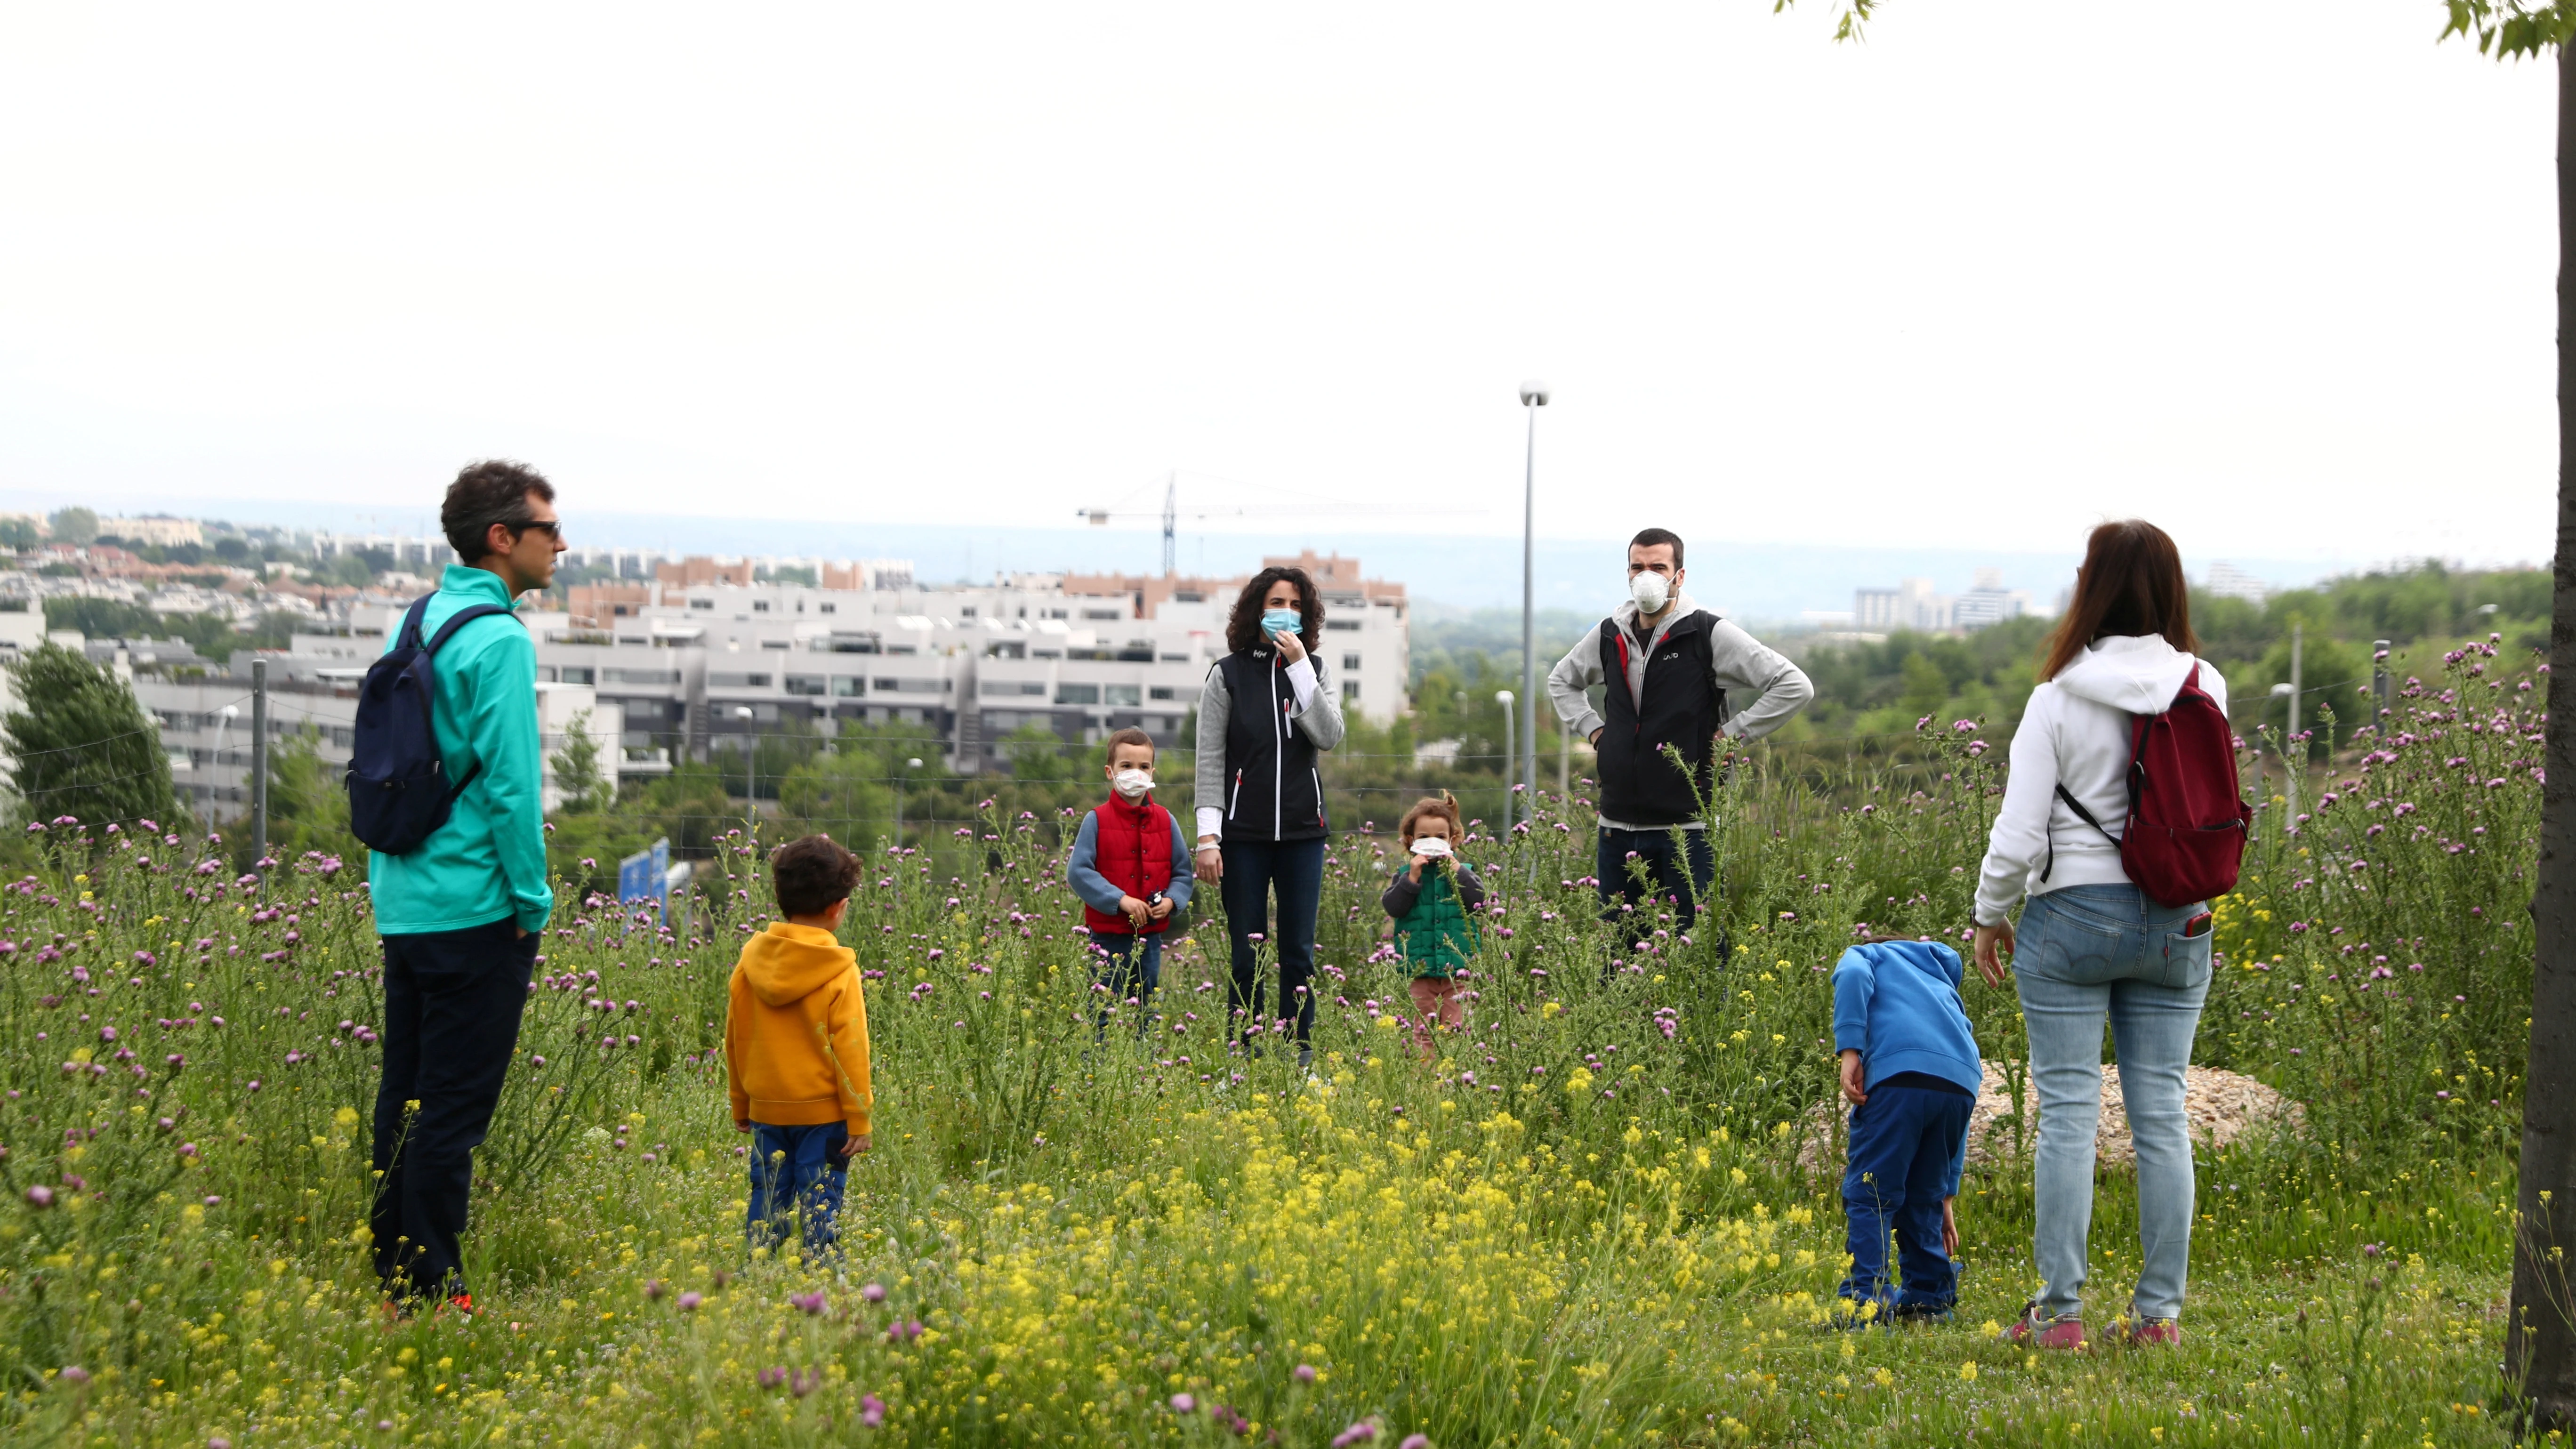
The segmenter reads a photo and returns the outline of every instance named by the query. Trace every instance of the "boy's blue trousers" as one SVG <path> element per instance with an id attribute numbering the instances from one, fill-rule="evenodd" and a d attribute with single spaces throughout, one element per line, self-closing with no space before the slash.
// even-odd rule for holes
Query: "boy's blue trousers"
<path id="1" fill-rule="evenodd" d="M 791 1214 L 801 1220 L 802 1241 L 808 1253 L 819 1255 L 837 1243 L 837 1218 L 845 1194 L 847 1164 L 841 1153 L 849 1135 L 846 1122 L 784 1126 L 754 1123 L 746 1233 L 753 1246 L 775 1246 L 786 1238 Z"/>
<path id="2" fill-rule="evenodd" d="M 1958 1275 L 1944 1243 L 1942 1206 L 1957 1184 L 1950 1176 L 1966 1134 L 1975 1099 L 1963 1092 L 1881 1083 L 1850 1116 L 1847 1167 L 1843 1188 L 1851 1268 L 1837 1295 L 1843 1299 L 1876 1301 L 1882 1314 L 1894 1309 L 1947 1313 L 1955 1302 Z M 1902 1287 L 1887 1271 L 1890 1233 L 1896 1240 Z"/>

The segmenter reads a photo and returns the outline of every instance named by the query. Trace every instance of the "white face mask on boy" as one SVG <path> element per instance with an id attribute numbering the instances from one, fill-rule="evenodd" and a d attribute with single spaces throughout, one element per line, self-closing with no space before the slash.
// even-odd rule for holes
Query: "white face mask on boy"
<path id="1" fill-rule="evenodd" d="M 1124 769 L 1116 772 L 1112 780 L 1113 788 L 1119 796 L 1131 802 L 1140 800 L 1154 788 L 1154 778 L 1151 772 L 1137 769 Z"/>

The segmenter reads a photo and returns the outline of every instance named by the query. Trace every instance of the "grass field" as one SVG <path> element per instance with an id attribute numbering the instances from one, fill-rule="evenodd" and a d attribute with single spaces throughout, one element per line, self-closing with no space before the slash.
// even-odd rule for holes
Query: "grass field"
<path id="1" fill-rule="evenodd" d="M 1125 1008 L 1099 1045 L 1053 821 L 988 817 L 932 855 L 881 856 L 852 913 L 877 1046 L 878 1148 L 854 1170 L 839 1262 L 748 1253 L 740 1235 L 746 1173 L 714 1050 L 734 945 L 767 907 L 751 850 L 735 844 L 686 930 L 567 899 L 548 938 L 509 1092 L 484 1153 L 469 1263 L 483 1314 L 386 1323 L 367 1268 L 365 1118 L 373 1098 L 374 951 L 355 870 L 316 856 L 236 879 L 208 843 L 130 821 L 39 830 L 48 864 L 0 893 L 0 1369 L 7 1440 L 27 1444 L 1407 1443 L 1474 1444 L 1808 1443 L 2485 1444 L 2513 1437 L 2501 1359 L 2529 943 L 2522 917 L 2538 792 L 2532 699 L 2472 650 L 2341 768 L 2295 834 L 2271 813 L 2226 922 L 2200 1053 L 2298 1096 L 2308 1128 L 2205 1155 L 2183 1347 L 2025 1355 L 1994 1336 L 2032 1286 L 2026 1163 L 1972 1172 L 1960 1209 L 1969 1278 L 1958 1323 L 1900 1330 L 1829 1327 L 1843 1244 L 1837 1181 L 1798 1168 L 1792 1120 L 1829 1090 L 1827 969 L 1857 927 L 1957 935 L 1998 778 L 1976 729 L 1928 728 L 1916 759 L 1881 773 L 1766 779 L 1755 757 L 1719 802 L 1727 885 L 1719 921 L 1593 920 L 1585 804 L 1548 798 L 1530 836 L 1468 847 L 1506 890 L 1479 957 L 1473 1019 L 1427 1063 L 1403 1051 L 1402 980 L 1375 940 L 1390 839 L 1338 836 L 1328 871 L 1316 1078 L 1228 1049 L 1216 919 L 1178 946 L 1142 1034 Z M 2137 1263 L 2128 1183 L 2106 1173 L 2094 1227 L 2093 1319 L 2110 1318 Z M 1969 988 L 1986 1053 L 2017 1072 L 2019 1023 L 2009 994 Z"/>

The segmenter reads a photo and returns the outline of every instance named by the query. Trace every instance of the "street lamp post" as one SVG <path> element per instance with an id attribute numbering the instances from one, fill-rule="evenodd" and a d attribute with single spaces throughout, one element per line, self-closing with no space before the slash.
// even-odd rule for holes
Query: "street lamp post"
<path id="1" fill-rule="evenodd" d="M 757 803 L 756 796 L 757 772 L 756 735 L 752 723 L 756 718 L 754 710 L 748 706 L 737 706 L 733 711 L 735 718 L 745 724 L 745 750 L 747 777 L 746 796 L 746 845 L 751 844 L 756 832 Z"/>
<path id="2" fill-rule="evenodd" d="M 1523 812 L 1534 832 L 1536 783 L 1536 709 L 1537 689 L 1534 632 L 1534 476 L 1535 422 L 1537 410 L 1549 404 L 1549 391 L 1545 383 L 1534 378 L 1520 385 L 1519 397 L 1527 416 L 1527 438 L 1525 452 L 1524 574 L 1522 635 L 1523 655 L 1521 754 L 1515 761 L 1524 787 Z M 1506 827 L 1511 815 L 1506 811 Z"/>
<path id="3" fill-rule="evenodd" d="M 906 759 L 906 772 L 896 775 L 897 797 L 894 826 L 894 844 L 899 854 L 902 845 L 903 827 L 902 823 L 905 786 L 910 772 L 922 768 L 923 760 L 917 756 Z"/>
<path id="4" fill-rule="evenodd" d="M 1515 741 L 1515 721 L 1513 712 L 1515 697 L 1511 690 L 1497 691 L 1494 697 L 1502 712 L 1506 745 L 1505 758 L 1507 763 L 1503 775 L 1506 787 L 1505 809 L 1503 815 L 1502 842 L 1507 852 L 1512 844 L 1511 829 L 1513 812 L 1509 778 L 1520 762 Z"/>

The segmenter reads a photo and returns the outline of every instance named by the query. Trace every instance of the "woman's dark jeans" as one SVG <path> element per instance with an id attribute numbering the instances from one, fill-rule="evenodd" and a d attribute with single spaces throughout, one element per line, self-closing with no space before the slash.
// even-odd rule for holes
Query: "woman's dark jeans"
<path id="1" fill-rule="evenodd" d="M 1250 1045 L 1293 1024 L 1295 1040 L 1301 1051 L 1309 1047 L 1315 1011 L 1311 982 L 1326 840 L 1322 838 L 1281 842 L 1225 841 L 1221 890 L 1231 942 L 1232 970 L 1228 999 L 1229 1020 L 1241 1013 L 1240 1038 Z M 1257 962 L 1257 934 L 1275 947 L 1279 980 L 1279 1016 L 1270 1015 Z M 1274 892 L 1277 906 L 1276 929 L 1271 930 L 1270 909 Z"/>

